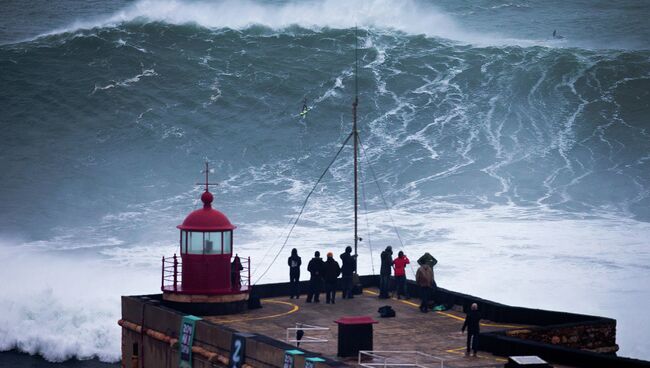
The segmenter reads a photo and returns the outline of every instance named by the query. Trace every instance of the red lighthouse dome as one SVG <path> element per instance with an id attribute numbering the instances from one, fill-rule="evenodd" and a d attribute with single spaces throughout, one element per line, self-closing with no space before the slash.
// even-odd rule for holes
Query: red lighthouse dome
<path id="1" fill-rule="evenodd" d="M 180 230 L 179 248 L 181 257 L 174 256 L 163 260 L 161 288 L 163 292 L 163 299 L 169 303 L 181 303 L 184 310 L 191 311 L 200 311 L 204 314 L 218 314 L 235 312 L 245 307 L 248 298 L 250 279 L 250 260 L 239 258 L 233 251 L 233 231 L 236 227 L 230 221 L 224 213 L 212 208 L 214 197 L 208 190 L 208 174 L 209 170 L 206 162 L 206 172 L 205 190 L 200 197 L 204 207 L 190 213 L 181 224 L 176 227 Z"/>
<path id="2" fill-rule="evenodd" d="M 182 230 L 197 231 L 215 231 L 234 230 L 237 226 L 232 225 L 228 218 L 221 212 L 212 208 L 211 204 L 214 197 L 209 191 L 205 191 L 201 196 L 201 200 L 203 203 L 203 208 L 191 212 L 185 219 L 182 224 L 176 227 Z"/>

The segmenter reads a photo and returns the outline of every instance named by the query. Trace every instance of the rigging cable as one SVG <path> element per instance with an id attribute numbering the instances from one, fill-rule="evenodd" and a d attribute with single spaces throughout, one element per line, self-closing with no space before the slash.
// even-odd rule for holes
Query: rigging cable
<path id="1" fill-rule="evenodd" d="M 365 183 L 364 185 L 365 180 L 365 176 L 363 175 L 363 171 L 360 171 L 361 177 L 362 199 L 364 207 L 364 212 L 366 220 L 367 230 L 367 239 L 370 255 L 372 274 L 375 275 L 374 260 L 373 251 L 370 238 L 370 231 L 368 211 L 367 207 L 366 194 Z"/>
<path id="2" fill-rule="evenodd" d="M 282 230 L 272 243 L 270 247 L 267 247 L 267 249 L 262 259 L 266 259 L 268 255 L 274 248 L 277 242 L 282 238 L 284 233 L 286 230 L 291 224 L 294 221 L 295 217 L 292 217 L 282 229 Z M 259 268 L 256 268 L 252 275 L 251 274 L 251 278 L 253 278 L 257 275 Z"/>
<path id="3" fill-rule="evenodd" d="M 358 137 L 362 152 L 366 162 L 367 163 L 374 180 L 379 192 L 384 205 L 387 210 L 393 229 L 401 245 L 401 249 L 406 250 L 404 244 L 395 224 L 392 214 L 381 188 L 373 167 L 367 155 L 364 144 L 361 142 L 361 138 Z M 415 276 L 415 271 L 413 268 L 413 264 L 409 263 L 410 269 Z"/>
<path id="4" fill-rule="evenodd" d="M 325 175 L 329 170 L 332 165 L 336 160 L 343 149 L 353 135 L 351 132 L 347 137 L 341 146 L 336 154 L 327 166 L 316 182 L 313 187 L 310 191 L 305 199 L 299 212 L 288 233 L 286 238 L 280 249 L 271 262 L 265 270 L 254 284 L 255 286 L 258 281 L 262 279 L 266 274 L 277 259 L 286 245 L 288 241 L 290 236 L 301 216 L 305 208 L 310 197 L 313 193 L 318 185 Z"/>

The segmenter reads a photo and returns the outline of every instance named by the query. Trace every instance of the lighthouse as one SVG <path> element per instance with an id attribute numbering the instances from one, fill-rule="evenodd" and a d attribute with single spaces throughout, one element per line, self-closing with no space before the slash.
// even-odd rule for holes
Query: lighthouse
<path id="1" fill-rule="evenodd" d="M 165 303 L 184 312 L 201 315 L 213 315 L 237 313 L 246 309 L 250 288 L 250 259 L 239 257 L 234 251 L 233 233 L 236 228 L 224 214 L 212 207 L 214 196 L 208 189 L 211 184 L 208 179 L 209 167 L 206 161 L 205 172 L 205 183 L 199 183 L 206 188 L 201 196 L 202 207 L 190 213 L 178 227 L 179 231 L 179 251 L 171 257 L 163 257 L 161 282 L 162 298 Z"/>

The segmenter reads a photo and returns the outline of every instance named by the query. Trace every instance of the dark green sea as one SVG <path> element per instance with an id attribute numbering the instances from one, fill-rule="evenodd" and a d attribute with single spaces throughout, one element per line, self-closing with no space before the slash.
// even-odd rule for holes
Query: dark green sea
<path id="1" fill-rule="evenodd" d="M 288 275 L 283 260 L 295 246 L 305 259 L 315 250 L 339 252 L 352 241 L 352 153 L 345 148 L 310 200 L 285 249 L 280 250 L 290 222 L 321 173 L 351 129 L 351 105 L 354 98 L 355 39 L 358 43 L 359 126 L 363 148 L 361 152 L 360 273 L 376 273 L 379 250 L 390 244 L 413 256 L 429 251 L 437 257 L 436 280 L 440 286 L 505 303 L 616 317 L 620 355 L 650 359 L 650 323 L 644 306 L 650 302 L 650 25 L 650 2 L 493 0 L 389 1 L 385 0 L 261 1 L 246 0 L 30 1 L 5 0 L 0 3 L 0 252 L 0 351 L 0 366 L 55 367 L 101 367 L 120 358 L 119 295 L 156 293 L 159 289 L 160 259 L 176 252 L 177 226 L 199 203 L 201 172 L 205 159 L 214 167 L 215 205 L 237 225 L 234 247 L 240 255 L 251 256 L 255 282 L 283 281 Z M 310 109 L 305 119 L 298 117 L 305 98 Z M 260 278 L 278 252 L 278 263 Z"/>

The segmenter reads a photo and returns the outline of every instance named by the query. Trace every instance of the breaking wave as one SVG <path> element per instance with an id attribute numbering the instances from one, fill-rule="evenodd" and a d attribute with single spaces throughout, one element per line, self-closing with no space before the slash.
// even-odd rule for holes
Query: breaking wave
<path id="1" fill-rule="evenodd" d="M 108 17 L 87 21 L 77 21 L 67 27 L 48 32 L 43 35 L 66 33 L 96 28 L 115 27 L 123 23 L 138 22 L 161 22 L 177 25 L 191 24 L 213 29 L 226 29 L 243 30 L 257 26 L 262 26 L 277 30 L 284 30 L 296 26 L 310 30 L 337 29 L 349 29 L 355 27 L 392 31 L 399 31 L 415 35 L 423 35 L 483 45 L 563 45 L 564 43 L 551 40 L 529 40 L 502 36 L 497 33 L 474 32 L 466 31 L 450 16 L 429 3 L 421 1 L 409 0 L 396 3 L 388 0 L 368 0 L 351 2 L 343 0 L 267 3 L 249 0 L 238 1 L 232 0 L 223 0 L 215 2 L 176 0 L 140 0 Z"/>
<path id="2" fill-rule="evenodd" d="M 17 348 L 55 361 L 96 356 L 109 362 L 119 358 L 119 295 L 156 292 L 160 258 L 175 251 L 176 226 L 197 204 L 200 188 L 190 188 L 201 176 L 201 162 L 210 158 L 216 172 L 215 205 L 237 225 L 237 252 L 251 256 L 260 270 L 279 247 L 291 220 L 323 168 L 350 130 L 350 107 L 354 82 L 354 24 L 359 25 L 359 112 L 362 141 L 362 217 L 361 272 L 373 273 L 378 249 L 398 242 L 391 225 L 399 228 L 407 255 L 432 250 L 440 261 L 436 275 L 440 285 L 511 303 L 617 317 L 622 354 L 648 358 L 648 324 L 641 309 L 631 313 L 611 300 L 625 300 L 628 306 L 641 306 L 649 299 L 646 240 L 650 237 L 650 133 L 647 122 L 650 97 L 650 51 L 539 47 L 500 36 L 469 31 L 446 13 L 422 2 L 338 1 L 292 3 L 156 1 L 143 0 L 109 16 L 71 26 L 32 41 L 0 45 L 0 100 L 3 104 L 0 171 L 3 175 L 0 216 L 1 236 L 22 239 L 0 245 L 0 256 L 17 260 L 0 270 L 0 279 L 22 280 L 17 284 L 0 283 L 0 349 Z M 305 258 L 312 250 L 336 250 L 349 244 L 351 236 L 351 155 L 345 150 L 313 197 L 288 246 L 297 247 Z M 263 281 L 284 280 L 284 269 L 276 266 Z M 296 117 L 306 97 L 311 109 L 305 120 Z M 391 207 L 384 209 L 382 193 Z"/>

